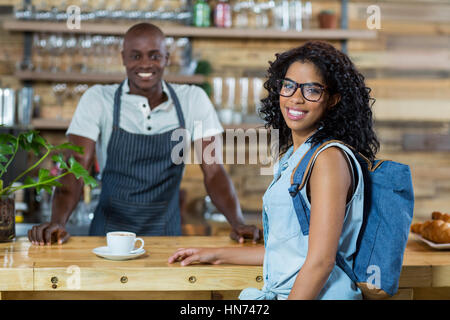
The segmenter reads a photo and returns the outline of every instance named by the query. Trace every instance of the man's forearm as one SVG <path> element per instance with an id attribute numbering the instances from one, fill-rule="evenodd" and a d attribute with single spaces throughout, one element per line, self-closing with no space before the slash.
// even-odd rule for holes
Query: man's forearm
<path id="1" fill-rule="evenodd" d="M 205 175 L 204 183 L 207 191 L 213 203 L 219 211 L 223 213 L 227 219 L 229 223 L 233 226 L 241 224 L 245 222 L 242 214 L 238 198 L 235 191 L 231 180 L 228 176 L 223 166 L 219 166 L 212 175 Z"/>
<path id="2" fill-rule="evenodd" d="M 64 176 L 60 182 L 64 185 L 61 187 L 57 187 L 54 192 L 52 204 L 52 211 L 51 222 L 58 223 L 64 225 L 66 224 L 77 205 L 81 196 L 81 194 L 83 183 L 82 181 L 78 180 L 72 175 Z"/>

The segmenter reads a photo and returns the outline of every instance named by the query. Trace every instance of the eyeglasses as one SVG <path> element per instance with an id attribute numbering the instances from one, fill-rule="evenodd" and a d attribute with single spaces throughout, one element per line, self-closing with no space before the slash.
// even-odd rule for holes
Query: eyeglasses
<path id="1" fill-rule="evenodd" d="M 278 79 L 277 82 L 277 93 L 284 97 L 289 97 L 293 96 L 297 89 L 300 88 L 302 94 L 305 99 L 311 102 L 315 102 L 319 101 L 323 93 L 326 89 L 326 87 L 318 83 L 303 83 L 301 84 L 289 79 Z"/>

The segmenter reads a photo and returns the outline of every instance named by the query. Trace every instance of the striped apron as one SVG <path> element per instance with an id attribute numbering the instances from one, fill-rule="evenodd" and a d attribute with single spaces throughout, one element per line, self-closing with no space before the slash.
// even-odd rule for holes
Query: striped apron
<path id="1" fill-rule="evenodd" d="M 102 175 L 102 187 L 99 204 L 96 209 L 89 233 L 91 235 L 103 236 L 109 231 L 128 231 L 144 236 L 164 236 L 181 235 L 181 221 L 179 205 L 179 186 L 183 175 L 184 163 L 176 164 L 171 159 L 172 148 L 180 142 L 171 140 L 172 133 L 175 129 L 164 133 L 151 135 L 130 133 L 120 128 L 119 124 L 120 118 L 122 83 L 115 92 L 114 103 L 113 128 L 107 150 L 107 160 Z M 180 127 L 185 129 L 185 123 L 179 101 L 172 87 L 167 84 L 171 98 L 174 103 Z"/>

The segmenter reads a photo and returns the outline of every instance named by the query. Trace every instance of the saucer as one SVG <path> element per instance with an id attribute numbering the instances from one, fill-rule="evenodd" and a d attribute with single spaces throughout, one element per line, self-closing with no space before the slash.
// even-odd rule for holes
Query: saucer
<path id="1" fill-rule="evenodd" d="M 425 243 L 429 246 L 434 249 L 442 250 L 446 250 L 450 249 L 450 243 L 436 243 L 431 241 L 424 238 L 420 235 L 418 234 L 414 234 L 416 237 L 418 239 Z"/>
<path id="2" fill-rule="evenodd" d="M 94 253 L 98 256 L 111 260 L 125 260 L 134 259 L 142 255 L 146 252 L 144 249 L 140 249 L 136 252 L 135 253 L 121 254 L 114 254 L 110 252 L 107 246 L 101 246 L 103 247 L 98 247 L 92 250 L 93 254 Z"/>

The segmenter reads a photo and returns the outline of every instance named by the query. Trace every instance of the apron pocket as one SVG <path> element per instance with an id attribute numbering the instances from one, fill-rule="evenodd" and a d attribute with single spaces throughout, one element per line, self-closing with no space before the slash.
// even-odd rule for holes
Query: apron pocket
<path id="1" fill-rule="evenodd" d="M 164 236 L 166 233 L 166 212 L 168 204 L 167 202 L 140 203 L 134 203 L 110 197 L 105 211 L 106 219 L 106 232 L 115 231 L 128 231 L 136 233 L 137 235 L 160 236 Z"/>

